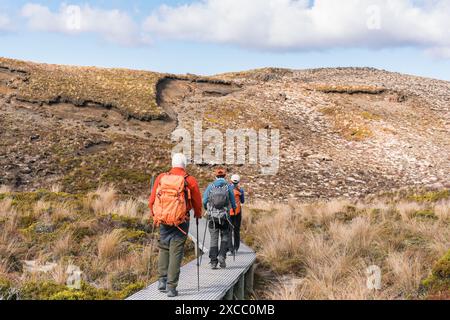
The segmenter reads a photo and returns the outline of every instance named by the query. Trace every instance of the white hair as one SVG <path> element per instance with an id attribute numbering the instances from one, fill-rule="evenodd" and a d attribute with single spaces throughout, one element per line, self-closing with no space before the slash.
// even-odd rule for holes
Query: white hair
<path id="1" fill-rule="evenodd" d="M 187 165 L 187 159 L 185 155 L 180 153 L 177 153 L 172 156 L 172 167 L 175 168 L 181 168 L 185 169 Z"/>

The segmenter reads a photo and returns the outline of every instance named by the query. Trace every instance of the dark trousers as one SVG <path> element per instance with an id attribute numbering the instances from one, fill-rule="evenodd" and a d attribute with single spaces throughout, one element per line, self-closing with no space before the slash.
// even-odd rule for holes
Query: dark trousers
<path id="1" fill-rule="evenodd" d="M 217 262 L 219 256 L 226 259 L 226 254 L 228 250 L 229 241 L 230 237 L 230 229 L 229 222 L 223 219 L 220 224 L 218 221 L 209 220 L 208 225 L 210 236 L 210 247 L 209 256 L 212 262 Z M 220 241 L 220 249 L 219 246 L 219 239 Z"/>
<path id="2" fill-rule="evenodd" d="M 230 221 L 233 225 L 232 236 L 230 236 L 229 245 L 229 251 L 238 251 L 240 246 L 240 231 L 242 220 L 242 213 L 239 214 L 234 216 L 230 216 Z"/>
<path id="3" fill-rule="evenodd" d="M 180 274 L 180 270 L 182 261 L 184 254 L 184 248 L 187 238 L 188 237 L 173 237 L 166 241 L 159 241 L 159 258 L 158 265 L 159 277 L 162 279 L 167 279 L 167 287 L 175 289 L 177 288 Z"/>

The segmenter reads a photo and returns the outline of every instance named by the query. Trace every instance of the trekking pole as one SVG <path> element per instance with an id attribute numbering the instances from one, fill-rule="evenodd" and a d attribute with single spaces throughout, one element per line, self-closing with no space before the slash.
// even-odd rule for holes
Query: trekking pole
<path id="1" fill-rule="evenodd" d="M 152 259 L 153 250 L 154 246 L 155 238 L 156 238 L 155 233 L 155 225 L 153 221 L 151 221 L 152 223 L 152 228 L 151 235 L 152 233 L 151 239 L 152 237 L 151 242 L 150 252 L 149 263 L 147 273 L 147 278 L 149 277 L 150 273 L 150 269 L 152 265 L 153 260 Z M 150 183 L 150 192 L 154 191 L 153 190 L 155 179 L 155 175 L 152 175 L 152 177 Z"/>
<path id="2" fill-rule="evenodd" d="M 196 218 L 196 235 L 197 239 L 196 244 L 197 248 L 196 253 L 197 251 L 197 272 L 198 288 L 199 293 L 200 291 L 200 270 L 199 253 L 199 249 L 200 251 L 199 244 L 199 218 Z"/>
<path id="3" fill-rule="evenodd" d="M 202 264 L 202 260 L 204 253 L 205 242 L 207 229 L 208 228 L 209 216 L 206 216 L 206 222 L 205 229 L 202 241 L 202 254 L 200 258 L 200 265 Z"/>
<path id="4" fill-rule="evenodd" d="M 233 257 L 233 261 L 234 263 L 236 259 L 235 244 L 235 240 L 234 238 L 235 234 L 235 230 L 233 225 L 232 232 L 232 242 L 231 240 L 232 246 Z"/>

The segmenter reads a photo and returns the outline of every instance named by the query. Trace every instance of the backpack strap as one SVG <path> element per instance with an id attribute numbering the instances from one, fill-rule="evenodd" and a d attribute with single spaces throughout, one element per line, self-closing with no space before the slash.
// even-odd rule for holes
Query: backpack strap
<path id="1" fill-rule="evenodd" d="M 189 176 L 189 174 L 186 174 L 184 177 L 184 186 L 185 186 L 184 190 L 185 196 L 186 206 L 189 205 L 190 199 L 190 191 L 188 187 L 188 184 L 187 179 Z M 187 233 L 183 230 L 181 229 L 179 225 L 176 225 L 177 229 L 185 235 L 187 236 Z M 188 216 L 188 212 L 186 212 L 186 222 L 188 221 L 187 216 Z"/>

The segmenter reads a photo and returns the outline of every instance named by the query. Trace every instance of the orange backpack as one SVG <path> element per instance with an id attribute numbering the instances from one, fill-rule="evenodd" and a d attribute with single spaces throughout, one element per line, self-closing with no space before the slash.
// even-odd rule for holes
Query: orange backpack
<path id="1" fill-rule="evenodd" d="M 187 175 L 183 177 L 184 176 L 173 175 L 169 173 L 165 173 L 161 178 L 157 187 L 155 202 L 153 206 L 154 222 L 158 227 L 161 224 L 172 226 L 178 226 L 188 220 L 187 209 L 187 201 L 190 201 L 190 193 L 186 181 Z"/>
<path id="2" fill-rule="evenodd" d="M 236 210 L 231 209 L 230 214 L 232 216 L 236 216 L 240 214 L 241 212 L 241 205 L 240 198 L 241 194 L 240 190 L 240 186 L 238 185 L 239 186 L 235 186 L 233 192 L 234 190 L 234 194 L 236 205 Z"/>

